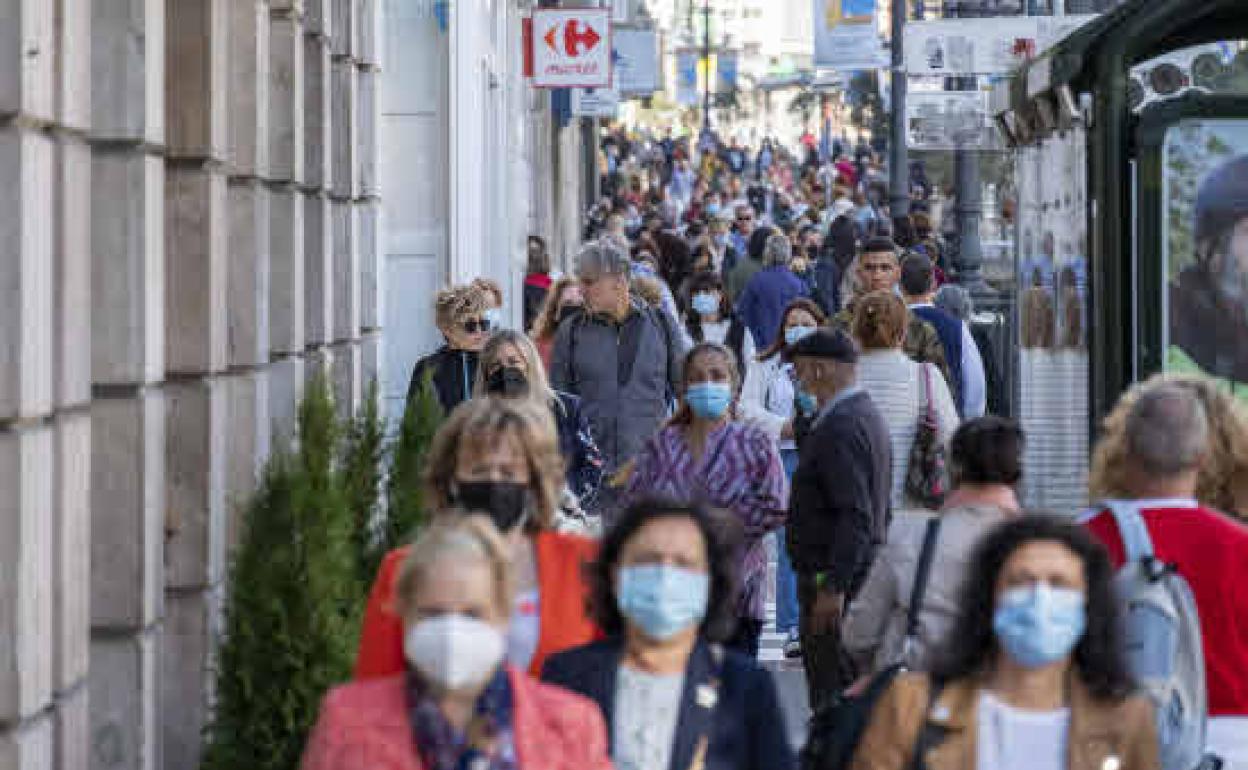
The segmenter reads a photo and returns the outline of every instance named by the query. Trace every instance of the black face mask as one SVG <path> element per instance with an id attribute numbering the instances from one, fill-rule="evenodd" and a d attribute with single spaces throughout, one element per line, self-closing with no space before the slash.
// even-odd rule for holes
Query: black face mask
<path id="1" fill-rule="evenodd" d="M 450 490 L 451 503 L 471 513 L 479 512 L 488 514 L 500 532 L 507 533 L 517 526 L 528 514 L 530 495 L 528 485 L 512 482 L 477 482 L 455 481 Z"/>
<path id="2" fill-rule="evenodd" d="M 519 397 L 528 393 L 529 385 L 526 373 L 517 367 L 506 366 L 496 370 L 488 376 L 485 382 L 486 389 L 490 394 L 508 397 Z"/>

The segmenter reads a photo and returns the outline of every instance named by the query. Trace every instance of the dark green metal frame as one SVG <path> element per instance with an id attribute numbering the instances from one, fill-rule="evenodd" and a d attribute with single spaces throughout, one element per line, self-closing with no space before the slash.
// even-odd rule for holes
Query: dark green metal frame
<path id="1" fill-rule="evenodd" d="M 1091 94 L 1088 135 L 1089 267 L 1090 433 L 1097 434 L 1100 421 L 1132 381 L 1136 362 L 1133 293 L 1139 289 L 1131 274 L 1133 240 L 1131 166 L 1136 150 L 1132 132 L 1135 119 L 1127 105 L 1127 84 L 1131 67 L 1171 51 L 1205 43 L 1248 37 L 1248 4 L 1243 0 L 1131 0 L 1080 29 L 1016 74 L 1011 89 L 1014 112 L 1023 117 L 1035 116 L 1042 101 L 1051 113 L 1059 89 L 1070 95 Z"/>

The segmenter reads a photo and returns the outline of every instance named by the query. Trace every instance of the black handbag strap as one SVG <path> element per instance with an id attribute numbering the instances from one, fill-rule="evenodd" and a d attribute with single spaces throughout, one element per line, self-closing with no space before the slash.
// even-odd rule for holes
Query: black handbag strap
<path id="1" fill-rule="evenodd" d="M 926 588 L 934 559 L 941 520 L 937 515 L 928 520 L 914 580 L 907 615 L 906 638 L 913 639 L 918 638 L 919 628 L 919 620 Z"/>

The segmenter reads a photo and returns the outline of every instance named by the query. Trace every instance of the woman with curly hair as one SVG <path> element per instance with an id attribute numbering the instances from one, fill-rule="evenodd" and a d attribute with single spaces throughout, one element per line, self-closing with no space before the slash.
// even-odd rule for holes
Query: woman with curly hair
<path id="1" fill-rule="evenodd" d="M 1129 468 L 1126 435 L 1127 416 L 1142 393 L 1152 390 L 1166 383 L 1175 383 L 1189 389 L 1202 403 L 1210 421 L 1209 451 L 1202 461 L 1197 481 L 1197 500 L 1204 506 L 1218 510 L 1248 521 L 1248 410 L 1212 379 L 1194 375 L 1158 374 L 1130 389 L 1120 400 L 1104 421 L 1102 435 L 1093 454 L 1089 483 L 1090 498 L 1094 500 L 1132 498 L 1127 479 Z"/>
<path id="2" fill-rule="evenodd" d="M 414 367 L 409 386 L 407 398 L 410 403 L 428 378 L 444 412 L 449 412 L 460 403 L 471 398 L 475 379 L 479 353 L 494 327 L 486 313 L 493 300 L 475 285 L 453 287 L 439 291 L 435 297 L 435 322 L 446 343 L 435 352 L 420 359 Z"/>
<path id="3" fill-rule="evenodd" d="M 594 615 L 607 638 L 551 657 L 543 670 L 543 680 L 595 700 L 606 717 L 613 764 L 619 770 L 663 770 L 667 768 L 712 768 L 716 770 L 792 770 L 796 767 L 773 678 L 752 659 L 721 647 L 735 625 L 736 538 L 702 506 L 644 498 L 629 506 L 603 540 L 600 556 L 591 569 Z"/>
<path id="4" fill-rule="evenodd" d="M 1056 516 L 1027 516 L 1004 523 L 988 533 L 975 551 L 959 605 L 961 613 L 931 674 L 903 674 L 893 681 L 878 702 L 851 764 L 852 770 L 903 770 L 917 765 L 932 770 L 1079 770 L 1101 768 L 1159 768 L 1154 712 L 1150 701 L 1136 695 L 1122 655 L 1117 606 L 1112 586 L 1113 570 L 1105 550 L 1079 526 Z"/>

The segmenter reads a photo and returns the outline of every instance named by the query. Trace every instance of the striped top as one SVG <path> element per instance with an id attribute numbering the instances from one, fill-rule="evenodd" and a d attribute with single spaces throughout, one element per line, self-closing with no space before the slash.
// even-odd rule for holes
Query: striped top
<path id="1" fill-rule="evenodd" d="M 649 440 L 638 456 L 626 492 L 627 502 L 654 496 L 685 502 L 701 502 L 732 513 L 743 524 L 745 540 L 742 568 L 743 591 L 738 608 L 739 617 L 764 620 L 767 562 L 763 539 L 765 535 L 783 524 L 787 514 L 788 484 L 775 441 L 759 429 L 742 423 L 728 422 L 708 434 L 702 457 L 695 459 L 691 454 L 682 426 L 667 426 Z"/>
<path id="2" fill-rule="evenodd" d="M 904 489 L 908 463 L 919 420 L 927 405 L 923 373 L 925 367 L 929 373 L 940 439 L 946 446 L 959 425 L 959 417 L 946 383 L 939 370 L 932 364 L 917 364 L 898 349 L 865 351 L 858 360 L 858 385 L 868 393 L 884 418 L 889 430 L 893 457 L 893 467 L 891 499 L 893 511 L 922 508 L 919 503 L 906 500 Z"/>

